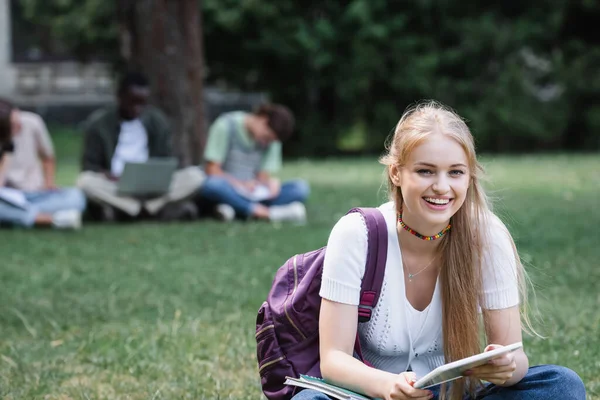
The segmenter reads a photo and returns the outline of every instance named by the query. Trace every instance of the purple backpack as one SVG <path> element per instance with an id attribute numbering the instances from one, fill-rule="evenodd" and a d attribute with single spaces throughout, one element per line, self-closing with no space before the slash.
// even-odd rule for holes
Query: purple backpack
<path id="1" fill-rule="evenodd" d="M 295 394 L 295 387 L 284 384 L 286 376 L 297 377 L 302 374 L 321 378 L 319 356 L 319 337 L 318 326 L 321 298 L 319 294 L 321 283 L 323 262 L 326 247 L 292 257 L 277 271 L 273 284 L 267 298 L 258 311 L 256 329 L 258 367 L 263 391 L 266 397 L 272 400 L 288 400 Z M 362 280 L 358 322 L 366 322 L 370 320 L 372 311 L 376 304 L 381 290 L 385 268 L 388 243 L 386 222 L 380 211 L 374 208 L 356 208 L 349 211 L 362 213 L 368 230 L 368 250 L 365 274 Z M 364 362 L 357 334 L 355 352 L 359 359 Z"/>

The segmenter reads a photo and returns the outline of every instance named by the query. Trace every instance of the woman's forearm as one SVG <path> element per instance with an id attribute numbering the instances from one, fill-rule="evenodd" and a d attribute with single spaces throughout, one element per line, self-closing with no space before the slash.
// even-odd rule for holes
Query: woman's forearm
<path id="1" fill-rule="evenodd" d="M 387 390 L 393 380 L 397 379 L 397 375 L 376 369 L 368 366 L 357 359 L 341 351 L 333 350 L 329 357 L 325 360 L 321 360 L 321 372 L 324 379 L 333 384 L 376 398 L 385 398 Z"/>

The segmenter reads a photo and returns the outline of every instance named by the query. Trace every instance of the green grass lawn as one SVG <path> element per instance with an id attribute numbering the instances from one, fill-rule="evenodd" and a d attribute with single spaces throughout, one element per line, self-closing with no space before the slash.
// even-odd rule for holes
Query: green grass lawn
<path id="1" fill-rule="evenodd" d="M 313 192 L 308 208 L 311 222 L 305 226 L 206 222 L 174 224 L 90 225 L 79 232 L 0 230 L 3 255 L 0 272 L 0 399 L 261 399 L 255 356 L 254 322 L 257 309 L 266 296 L 276 269 L 291 255 L 323 246 L 335 221 L 351 207 L 377 205 L 386 197 L 381 185 L 382 170 L 375 159 L 288 162 L 282 177 L 301 176 L 311 181 Z M 490 178 L 488 186 L 496 199 L 498 215 L 509 225 L 537 286 L 537 297 L 543 320 L 535 325 L 548 339 L 524 338 L 531 364 L 558 363 L 576 370 L 584 379 L 591 399 L 600 399 L 600 242 L 597 228 L 600 224 L 600 159 L 596 156 L 532 156 L 485 159 Z M 76 158 L 59 152 L 64 158 L 58 172 L 61 184 L 72 184 L 76 173 Z"/>

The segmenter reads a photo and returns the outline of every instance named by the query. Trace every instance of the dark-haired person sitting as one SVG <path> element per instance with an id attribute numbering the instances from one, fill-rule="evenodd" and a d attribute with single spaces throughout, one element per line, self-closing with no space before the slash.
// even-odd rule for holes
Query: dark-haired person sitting
<path id="1" fill-rule="evenodd" d="M 171 130 L 166 117 L 156 108 L 149 105 L 150 87 L 148 80 L 142 75 L 137 73 L 129 73 L 122 78 L 119 84 L 117 95 L 117 105 L 98 110 L 92 114 L 84 124 L 85 136 L 82 165 L 83 170 L 78 179 L 78 186 L 84 191 L 90 203 L 96 204 L 96 209 L 101 210 L 100 217 L 105 220 L 115 220 L 115 210 L 131 219 L 138 217 L 145 210 L 150 217 L 157 217 L 162 220 L 175 220 L 194 219 L 197 215 L 196 205 L 189 199 L 196 194 L 204 179 L 204 174 L 200 168 L 192 166 L 175 171 L 166 194 L 152 199 L 145 199 L 122 195 L 118 191 L 118 181 L 127 163 L 143 163 L 152 158 L 164 158 L 171 157 Z"/>
<path id="2" fill-rule="evenodd" d="M 6 100 L 0 100 L 0 221 L 2 225 L 26 227 L 39 226 L 50 226 L 56 228 L 78 229 L 81 225 L 81 215 L 86 205 L 84 194 L 78 188 L 58 188 L 55 183 L 55 159 L 52 141 L 45 124 L 40 116 L 31 112 L 21 111 Z"/>
<path id="3" fill-rule="evenodd" d="M 266 104 L 253 113 L 239 111 L 222 114 L 210 127 L 207 144 L 204 155 L 207 178 L 201 189 L 202 198 L 216 204 L 217 217 L 228 222 L 236 217 L 260 219 L 274 221 L 290 221 L 302 223 L 306 221 L 306 211 L 304 203 L 310 192 L 308 184 L 304 181 L 299 179 L 282 183 L 271 175 L 280 169 L 282 162 L 282 142 L 290 137 L 294 128 L 294 116 L 287 107 L 276 104 Z"/>

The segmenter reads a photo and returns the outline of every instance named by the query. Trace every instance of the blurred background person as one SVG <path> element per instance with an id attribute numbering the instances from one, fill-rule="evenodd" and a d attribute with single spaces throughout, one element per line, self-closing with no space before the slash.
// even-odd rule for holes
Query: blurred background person
<path id="1" fill-rule="evenodd" d="M 21 111 L 6 100 L 0 100 L 0 222 L 4 225 L 30 227 L 35 225 L 48 226 L 59 228 L 81 228 L 81 215 L 87 205 L 83 194 L 78 188 L 58 188 L 55 183 L 55 175 L 56 163 L 52 141 L 45 124 L 40 116 L 31 112 Z"/>
<path id="2" fill-rule="evenodd" d="M 117 184 L 126 163 L 143 163 L 152 158 L 167 158 L 172 156 L 171 129 L 167 119 L 160 110 L 147 104 L 150 97 L 150 87 L 148 79 L 142 74 L 131 72 L 123 76 L 119 84 L 117 95 L 117 104 L 94 112 L 84 124 L 85 135 L 82 162 L 82 172 L 78 179 L 78 185 L 85 193 L 91 203 L 98 206 L 101 219 L 111 221 L 119 217 L 115 211 L 130 218 L 138 218 L 145 212 L 150 216 L 163 220 L 179 220 L 194 219 L 197 215 L 197 209 L 194 203 L 187 200 L 196 194 L 204 178 L 201 168 L 193 166 L 178 170 L 174 173 L 168 192 L 162 196 L 150 199 L 135 198 L 118 194 Z"/>
<path id="3" fill-rule="evenodd" d="M 295 123 L 294 116 L 287 107 L 277 104 L 266 104 L 261 106 L 253 113 L 238 111 L 222 114 L 210 127 L 204 156 L 207 179 L 201 189 L 201 195 L 204 200 L 216 205 L 216 214 L 219 219 L 229 221 L 237 216 L 243 218 L 253 218 L 274 221 L 290 221 L 302 223 L 306 221 L 306 209 L 303 203 L 308 197 L 310 190 L 307 181 L 298 179 L 282 183 L 271 175 L 281 169 L 282 159 L 282 143 L 292 135 Z"/>

